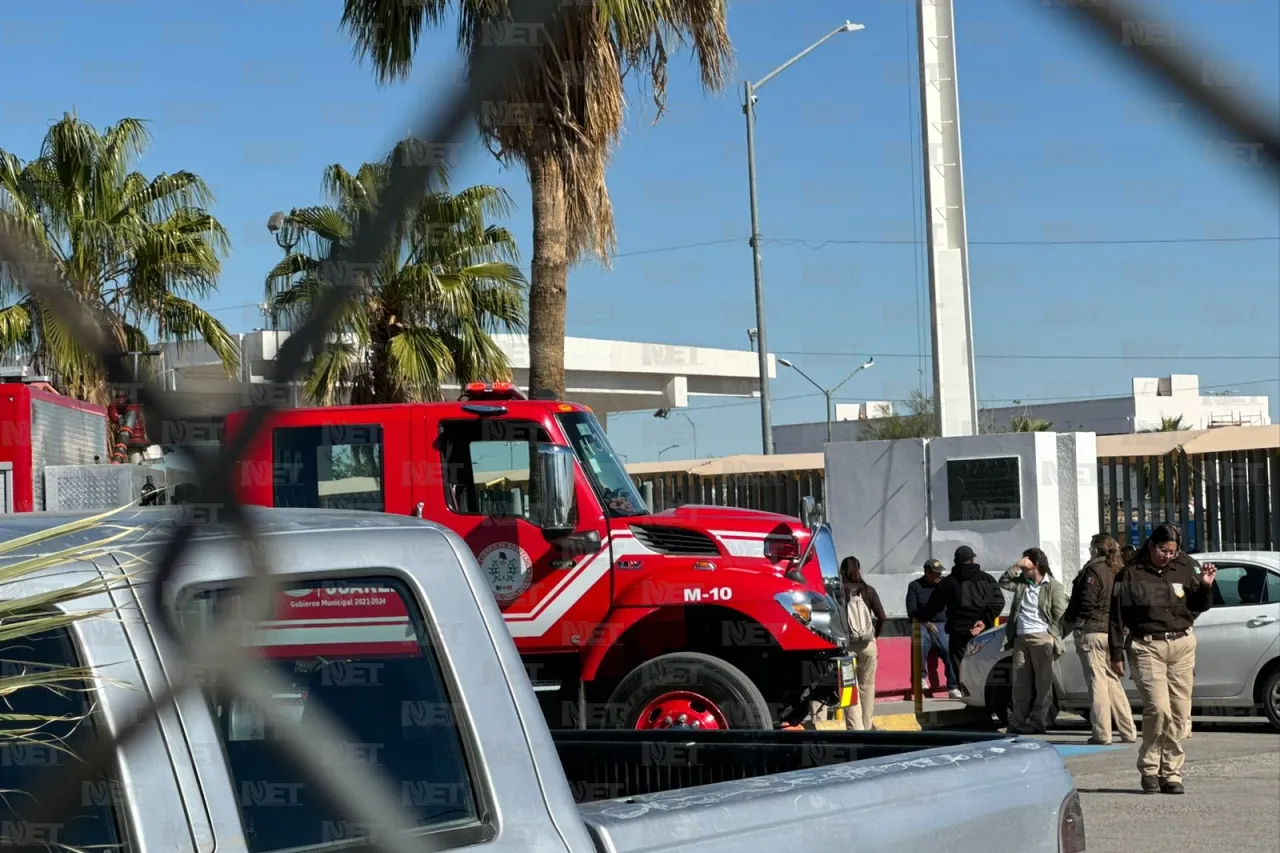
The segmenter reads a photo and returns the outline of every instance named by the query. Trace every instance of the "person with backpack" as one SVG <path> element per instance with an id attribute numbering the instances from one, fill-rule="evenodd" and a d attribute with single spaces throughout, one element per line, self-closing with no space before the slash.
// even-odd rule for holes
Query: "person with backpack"
<path id="1" fill-rule="evenodd" d="M 874 588 L 863 580 L 859 559 L 850 555 L 842 561 L 840 569 L 841 588 L 847 621 L 849 625 L 852 651 L 854 655 L 858 695 L 858 704 L 846 710 L 846 729 L 859 731 L 871 729 L 875 703 L 875 679 L 878 659 L 877 638 L 882 632 L 886 617 L 878 594 Z"/>

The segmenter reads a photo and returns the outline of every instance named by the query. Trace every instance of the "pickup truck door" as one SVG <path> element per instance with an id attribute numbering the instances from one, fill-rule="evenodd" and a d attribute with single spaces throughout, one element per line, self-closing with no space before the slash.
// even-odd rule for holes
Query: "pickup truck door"
<path id="1" fill-rule="evenodd" d="M 1196 665 L 1193 696 L 1199 698 L 1227 698 L 1236 696 L 1251 688 L 1250 679 L 1280 630 L 1280 601 L 1270 600 L 1270 593 L 1278 588 L 1275 574 L 1262 565 L 1234 560 L 1229 562 L 1214 562 L 1218 569 L 1214 586 L 1214 600 L 1211 609 L 1196 619 L 1194 629 L 1197 640 Z"/>
<path id="2" fill-rule="evenodd" d="M 439 463 L 442 482 L 426 483 L 419 493 L 425 517 L 441 522 L 459 534 L 472 549 L 504 615 L 508 628 L 522 652 L 578 651 L 607 616 L 611 601 L 609 545 L 603 513 L 580 467 L 576 474 L 578 502 L 578 539 L 586 546 L 566 553 L 553 546 L 532 519 L 527 473 L 536 442 L 551 441 L 547 430 L 534 420 L 451 413 L 442 417 L 428 411 L 424 427 L 426 457 Z"/>

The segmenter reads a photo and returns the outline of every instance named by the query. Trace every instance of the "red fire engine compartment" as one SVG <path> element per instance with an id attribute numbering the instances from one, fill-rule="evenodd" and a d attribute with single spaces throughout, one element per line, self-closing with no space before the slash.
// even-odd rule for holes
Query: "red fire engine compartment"
<path id="1" fill-rule="evenodd" d="M 252 642 L 269 659 L 317 657 L 331 658 L 410 657 L 421 654 L 417 636 L 401 594 L 390 587 L 309 587 L 278 592 L 272 619 L 260 624 Z"/>
<path id="2" fill-rule="evenodd" d="M 95 456 L 105 463 L 107 454 L 107 412 L 105 408 L 38 389 L 26 383 L 2 383 L 0 387 L 0 464 L 6 470 L 0 471 L 0 510 L 10 503 L 12 512 L 44 511 L 44 468 L 51 465 L 93 464 Z"/>

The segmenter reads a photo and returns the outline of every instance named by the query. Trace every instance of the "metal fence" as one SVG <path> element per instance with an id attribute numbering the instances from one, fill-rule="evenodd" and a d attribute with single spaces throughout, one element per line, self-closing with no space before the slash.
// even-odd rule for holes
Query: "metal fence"
<path id="1" fill-rule="evenodd" d="M 505 86 L 544 50 L 536 38 L 516 44 L 485 36 L 483 30 L 495 25 L 479 20 L 466 83 L 421 121 L 413 136 L 432 143 L 415 149 L 418 157 L 396 159 L 381 206 L 359 225 L 349 246 L 334 246 L 322 272 L 334 286 L 311 307 L 304 321 L 281 349 L 270 378 L 243 429 L 217 451 L 192 450 L 199 477 L 192 500 L 214 508 L 248 540 L 245 552 L 253 572 L 244 613 L 266 613 L 276 591 L 252 524 L 235 499 L 225 475 L 255 437 L 270 409 L 288 404 L 290 383 L 299 379 L 307 351 L 321 343 L 345 303 L 355 294 L 357 279 L 393 241 L 397 223 L 426 186 L 448 151 L 459 146 L 484 101 L 501 102 Z M 272 694 L 286 692 L 278 678 L 255 667 L 242 641 L 246 627 L 231 618 L 197 646 L 191 645 L 163 604 L 162 593 L 202 520 L 183 518 L 148 588 L 155 611 L 164 614 L 159 629 L 172 636 L 192 665 L 173 674 L 170 690 L 141 704 L 127 726 L 105 738 L 75 769 L 48 778 L 49 790 L 30 792 L 40 804 L 31 819 L 52 824 L 77 811 L 83 784 L 108 770 L 118 748 L 152 725 L 161 709 L 171 707 L 178 693 L 195 688 L 194 675 L 217 665 L 226 675 L 232 696 L 262 708 L 270 717 L 282 712 Z M 1190 106 L 1228 135 L 1224 142 L 1238 146 L 1271 171 L 1272 181 L 1280 161 L 1280 135 L 1270 128 L 1266 113 L 1202 77 L 1208 60 L 1160 39 L 1133 39 L 1133 23 L 1155 21 L 1155 13 L 1113 0 L 1026 0 L 1046 13 L 1082 23 L 1102 43 L 1184 97 Z M 363 766 L 324 764 L 314 748 L 314 738 L 334 739 L 338 730 L 323 718 L 307 731 L 284 724 L 271 744 L 315 782 L 348 820 L 378 827 L 371 847 L 407 853 L 431 848 L 431 839 L 412 835 L 412 822 L 392 798 L 377 796 L 387 783 Z M 55 266 L 29 248 L 15 231 L 0 228 L 0 262 L 99 359 L 112 386 L 136 387 L 123 351 L 109 340 L 88 306 L 81 303 Z M 593 0 L 512 0 L 507 23 L 528 32 L 547 32 L 561 15 Z M 136 388 L 137 397 L 155 421 L 179 423 L 184 417 L 158 387 L 146 384 Z M 751 479 L 698 484 L 700 501 L 709 494 L 722 503 L 752 494 Z M 1231 470 L 1214 469 L 1212 493 L 1249 491 L 1253 482 Z M 1216 529 L 1242 530 L 1246 519 L 1221 509 L 1208 513 Z M 30 844 L 12 849 L 43 853 L 43 844 Z"/>
<path id="2" fill-rule="evenodd" d="M 1137 546 L 1155 524 L 1172 521 L 1182 529 L 1188 551 L 1280 550 L 1280 448 L 1188 455 L 1177 451 L 1163 456 L 1112 458 L 1098 461 L 1098 491 L 1102 530 L 1122 541 Z"/>
<path id="3" fill-rule="evenodd" d="M 697 504 L 756 509 L 799 517 L 801 498 L 812 496 L 818 504 L 824 504 L 825 475 L 822 469 L 802 471 L 789 471 L 707 476 L 685 473 L 672 473 L 639 475 L 632 478 L 641 489 L 646 502 L 655 512 L 690 504 Z"/>

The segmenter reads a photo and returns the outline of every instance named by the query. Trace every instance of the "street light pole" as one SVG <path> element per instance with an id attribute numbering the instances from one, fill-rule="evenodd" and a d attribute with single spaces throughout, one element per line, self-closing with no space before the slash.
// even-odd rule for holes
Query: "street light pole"
<path id="1" fill-rule="evenodd" d="M 756 318 L 756 332 L 755 339 L 758 358 L 760 405 L 763 453 L 771 456 L 773 452 L 771 425 L 771 403 L 768 382 L 768 357 L 762 276 L 762 267 L 755 158 L 755 112 L 756 92 L 777 75 L 836 35 L 863 29 L 865 25 L 846 22 L 794 56 L 753 84 L 748 80 L 743 82 L 743 109 L 745 116 L 751 227 L 750 245 L 753 253 L 754 291 Z"/>
<path id="2" fill-rule="evenodd" d="M 874 366 L 874 357 L 871 357 L 832 389 L 825 389 L 789 360 L 780 358 L 779 363 L 783 366 L 794 370 L 816 388 L 824 395 L 826 407 L 826 443 L 830 444 L 832 440 L 832 428 L 833 418 L 832 401 L 835 393 L 861 371 Z"/>
<path id="3" fill-rule="evenodd" d="M 663 452 L 664 453 L 674 449 L 676 449 L 681 446 L 677 444 L 666 447 L 658 452 L 658 460 L 661 461 Z"/>

